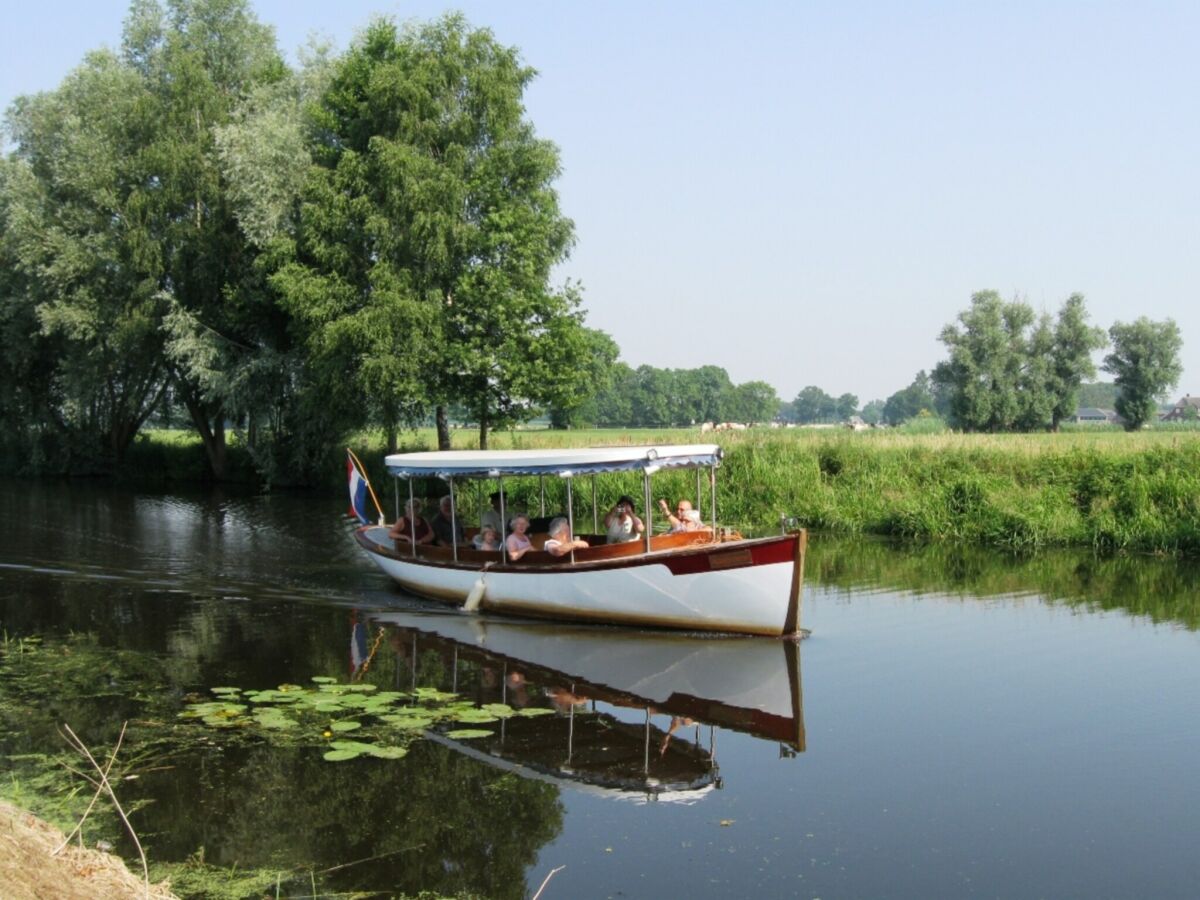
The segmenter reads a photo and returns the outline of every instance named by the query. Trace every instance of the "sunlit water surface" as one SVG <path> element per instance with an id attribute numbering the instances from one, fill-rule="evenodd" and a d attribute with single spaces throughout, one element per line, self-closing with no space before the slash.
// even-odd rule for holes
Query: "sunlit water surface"
<path id="1" fill-rule="evenodd" d="M 1200 697 L 1199 580 L 1194 565 L 1160 560 L 1100 560 L 1068 553 L 1020 561 L 988 553 L 899 549 L 813 537 L 802 617 L 811 634 L 790 657 L 776 641 L 728 645 L 603 629 L 524 628 L 459 614 L 404 596 L 356 549 L 336 500 L 283 494 L 149 494 L 88 485 L 27 486 L 0 483 L 0 626 L 12 638 L 94 635 L 100 646 L 140 652 L 166 668 L 171 703 L 221 684 L 263 688 L 323 675 L 345 680 L 373 649 L 371 677 L 399 690 L 426 680 L 483 702 L 544 705 L 555 712 L 481 741 L 419 741 L 406 759 L 323 762 L 320 747 L 193 749 L 183 765 L 132 782 L 151 803 L 135 816 L 153 858 L 185 860 L 203 846 L 209 862 L 318 871 L 330 890 L 528 896 L 559 866 L 543 897 L 1194 896 L 1200 881 Z M 758 702 L 736 677 L 760 665 L 781 713 L 769 726 L 736 717 Z M 36 750 L 58 736 L 32 727 L 0 736 L 6 754 Z M 101 741 L 131 712 L 116 704 L 89 725 Z M 688 699 L 682 707 L 650 694 L 663 685 Z M 738 666 L 726 673 L 704 655 L 715 652 Z"/>

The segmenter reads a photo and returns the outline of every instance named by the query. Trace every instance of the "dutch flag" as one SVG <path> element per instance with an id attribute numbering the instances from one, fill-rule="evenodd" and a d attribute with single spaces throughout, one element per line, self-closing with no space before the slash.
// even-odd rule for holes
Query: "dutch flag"
<path id="1" fill-rule="evenodd" d="M 356 517 L 363 524 L 372 524 L 372 519 L 368 512 L 368 484 L 366 479 L 360 472 L 353 459 L 348 454 L 347 465 L 349 484 L 350 507 L 349 514 Z"/>

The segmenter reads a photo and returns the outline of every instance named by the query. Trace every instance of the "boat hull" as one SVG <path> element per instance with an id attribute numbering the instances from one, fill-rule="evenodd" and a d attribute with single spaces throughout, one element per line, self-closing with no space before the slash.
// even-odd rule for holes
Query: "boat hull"
<path id="1" fill-rule="evenodd" d="M 796 631 L 799 582 L 797 569 L 802 566 L 803 535 L 687 546 L 682 548 L 569 565 L 523 566 L 484 566 L 478 562 L 452 562 L 406 555 L 395 550 L 382 527 L 368 526 L 357 530 L 357 539 L 378 566 L 405 589 L 422 596 L 460 606 L 482 580 L 481 608 L 494 612 L 533 617 L 625 625 L 777 636 Z"/>

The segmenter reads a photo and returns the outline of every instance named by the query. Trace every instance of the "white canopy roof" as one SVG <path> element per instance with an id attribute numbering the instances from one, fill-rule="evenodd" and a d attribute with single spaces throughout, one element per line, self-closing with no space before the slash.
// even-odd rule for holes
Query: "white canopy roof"
<path id="1" fill-rule="evenodd" d="M 562 477 L 620 471 L 647 470 L 651 472 L 664 468 L 686 468 L 718 465 L 723 455 L 721 448 L 712 444 L 589 448 L 488 451 L 434 451 L 388 455 L 385 460 L 388 471 L 397 477 L 493 477 L 517 475 L 553 475 Z"/>

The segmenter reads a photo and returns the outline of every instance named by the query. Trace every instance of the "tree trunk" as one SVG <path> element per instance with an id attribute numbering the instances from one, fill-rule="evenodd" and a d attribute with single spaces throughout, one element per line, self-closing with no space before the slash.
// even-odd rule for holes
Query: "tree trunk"
<path id="1" fill-rule="evenodd" d="M 488 418 L 486 405 L 482 405 L 480 410 L 479 421 L 479 449 L 484 450 L 488 448 L 487 439 L 488 441 Z"/>
<path id="2" fill-rule="evenodd" d="M 438 450 L 445 451 L 451 449 L 451 443 L 447 413 L 445 405 L 439 404 L 436 408 L 436 422 L 438 445 Z"/>
<path id="3" fill-rule="evenodd" d="M 389 425 L 386 429 L 387 453 L 392 454 L 396 453 L 398 448 L 398 433 L 397 428 L 393 425 Z"/>
<path id="4" fill-rule="evenodd" d="M 194 425 L 201 437 L 213 477 L 220 482 L 227 477 L 227 459 L 224 421 L 224 417 L 219 407 L 214 411 L 209 410 L 189 392 L 184 390 L 184 402 Z"/>

